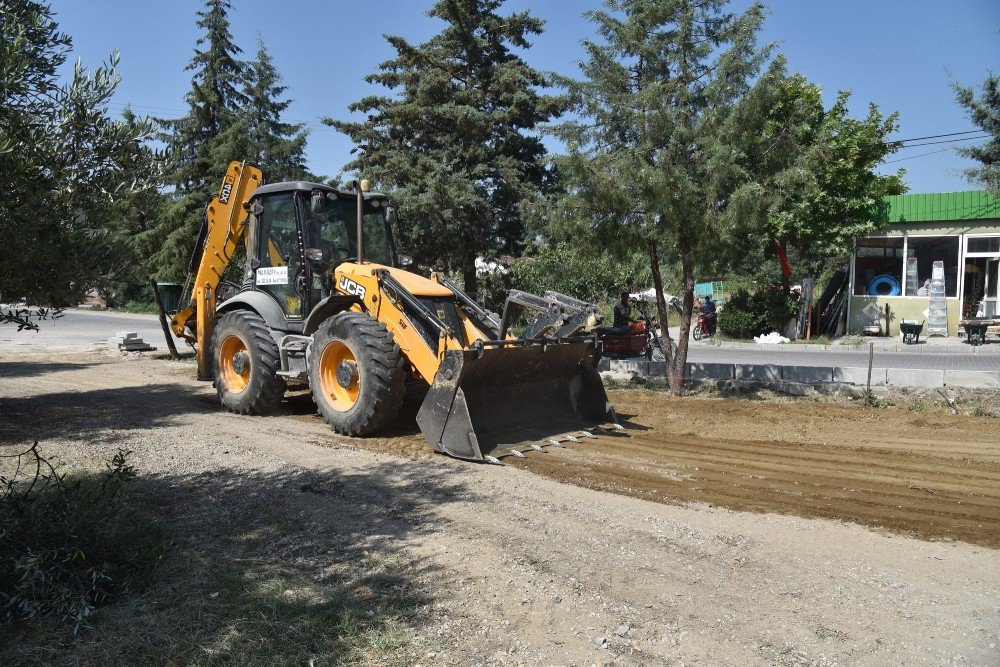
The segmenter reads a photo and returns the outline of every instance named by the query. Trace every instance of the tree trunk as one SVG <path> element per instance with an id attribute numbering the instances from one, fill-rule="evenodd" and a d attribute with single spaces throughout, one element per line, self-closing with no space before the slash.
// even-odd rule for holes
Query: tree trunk
<path id="1" fill-rule="evenodd" d="M 669 324 L 667 307 L 665 301 L 662 278 L 660 271 L 657 246 L 655 241 L 647 238 L 647 243 L 652 275 L 658 316 L 662 334 L 661 338 L 665 349 L 663 350 L 669 372 L 671 361 L 672 345 L 668 328 Z"/>
<path id="2" fill-rule="evenodd" d="M 678 240 L 678 247 L 681 257 L 683 280 L 682 312 L 676 351 L 672 363 L 668 364 L 668 376 L 671 393 L 678 395 L 683 393 L 686 362 L 694 302 L 694 289 L 695 285 L 694 270 L 691 254 L 690 242 L 683 230 Z"/>

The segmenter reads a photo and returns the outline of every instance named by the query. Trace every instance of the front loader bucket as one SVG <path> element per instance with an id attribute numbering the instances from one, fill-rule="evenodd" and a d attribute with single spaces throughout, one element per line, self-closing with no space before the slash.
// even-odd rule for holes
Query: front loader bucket
<path id="1" fill-rule="evenodd" d="M 588 339 L 581 342 L 549 343 L 532 342 L 447 352 L 417 416 L 417 423 L 432 449 L 463 459 L 483 460 L 495 449 L 532 440 L 540 440 L 579 430 L 615 419 L 601 379 L 595 368 L 594 342 Z"/>

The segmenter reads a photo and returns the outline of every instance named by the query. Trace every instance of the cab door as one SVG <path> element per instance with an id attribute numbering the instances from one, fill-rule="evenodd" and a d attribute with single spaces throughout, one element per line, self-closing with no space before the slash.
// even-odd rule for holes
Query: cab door
<path id="1" fill-rule="evenodd" d="M 296 203 L 294 193 L 288 192 L 264 196 L 259 199 L 261 209 L 257 218 L 255 245 L 255 256 L 254 283 L 256 290 L 270 295 L 279 305 L 287 319 L 301 319 L 303 315 L 303 294 L 304 276 L 302 243 L 296 220 Z"/>

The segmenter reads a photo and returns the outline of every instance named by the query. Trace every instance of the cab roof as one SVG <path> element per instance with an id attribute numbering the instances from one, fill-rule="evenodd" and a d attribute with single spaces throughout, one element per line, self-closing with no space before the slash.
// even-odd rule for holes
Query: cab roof
<path id="1" fill-rule="evenodd" d="M 356 191 L 352 189 L 346 190 L 335 188 L 328 185 L 304 181 L 288 181 L 263 185 L 255 190 L 251 196 L 251 200 L 259 196 L 270 194 L 294 191 L 307 192 L 318 190 L 328 193 L 334 193 L 341 197 L 357 198 Z M 376 192 L 363 192 L 364 199 L 387 198 L 384 193 Z"/>

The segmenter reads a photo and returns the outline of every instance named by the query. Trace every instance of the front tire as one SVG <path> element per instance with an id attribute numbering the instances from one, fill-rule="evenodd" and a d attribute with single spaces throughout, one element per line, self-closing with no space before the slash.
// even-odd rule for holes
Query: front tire
<path id="1" fill-rule="evenodd" d="M 228 410 L 242 414 L 264 414 L 274 409 L 280 402 L 285 390 L 285 381 L 275 374 L 280 366 L 279 350 L 264 320 L 254 312 L 237 310 L 224 314 L 214 330 L 212 340 L 212 357 L 215 386 L 221 402 Z"/>
<path id="2" fill-rule="evenodd" d="M 693 329 L 692 336 L 695 341 L 699 341 L 705 336 L 700 325 L 696 324 Z"/>
<path id="3" fill-rule="evenodd" d="M 350 436 L 370 435 L 385 427 L 395 419 L 401 407 L 405 388 L 405 359 L 385 325 L 369 315 L 350 311 L 338 314 L 325 321 L 314 334 L 308 353 L 308 367 L 310 387 L 319 413 L 335 432 Z"/>

